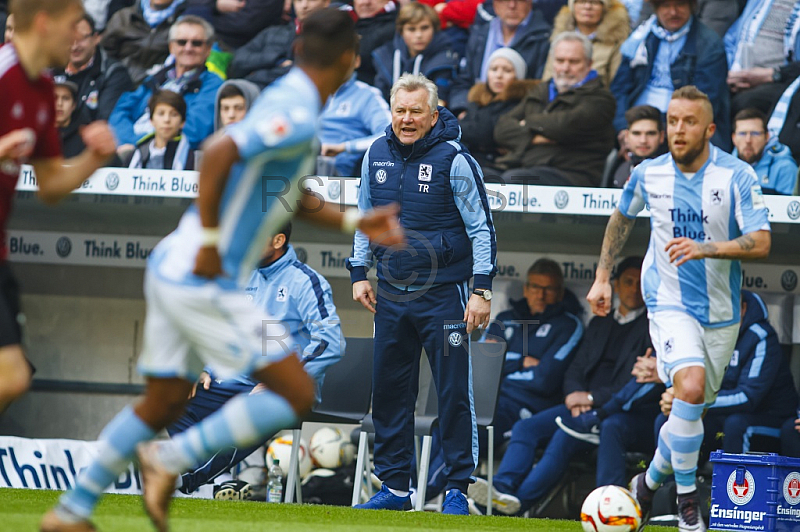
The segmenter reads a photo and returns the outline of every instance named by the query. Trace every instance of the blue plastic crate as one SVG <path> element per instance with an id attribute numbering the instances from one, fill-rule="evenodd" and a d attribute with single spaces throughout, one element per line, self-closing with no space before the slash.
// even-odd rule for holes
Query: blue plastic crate
<path id="1" fill-rule="evenodd" d="M 800 532 L 800 459 L 784 457 L 776 454 L 726 454 L 720 451 L 711 452 L 711 461 L 714 465 L 709 530 L 730 531 Z"/>

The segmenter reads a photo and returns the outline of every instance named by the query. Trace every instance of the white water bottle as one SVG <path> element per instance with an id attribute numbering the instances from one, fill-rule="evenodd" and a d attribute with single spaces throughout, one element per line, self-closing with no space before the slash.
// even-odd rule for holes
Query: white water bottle
<path id="1" fill-rule="evenodd" d="M 276 459 L 273 463 L 269 470 L 268 476 L 267 495 L 267 502 L 272 503 L 279 503 L 283 501 L 283 486 L 282 482 L 283 478 L 283 473 L 280 465 L 280 461 Z"/>

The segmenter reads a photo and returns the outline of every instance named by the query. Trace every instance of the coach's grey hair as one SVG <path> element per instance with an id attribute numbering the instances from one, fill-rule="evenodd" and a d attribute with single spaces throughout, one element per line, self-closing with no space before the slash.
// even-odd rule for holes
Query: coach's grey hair
<path id="1" fill-rule="evenodd" d="M 428 93 L 428 103 L 432 114 L 437 110 L 438 100 L 438 90 L 435 84 L 422 74 L 415 74 L 405 73 L 396 81 L 392 87 L 390 95 L 390 107 L 394 109 L 395 98 L 397 91 L 404 90 L 407 92 L 413 92 L 420 89 L 425 89 Z"/>
<path id="2" fill-rule="evenodd" d="M 551 44 L 550 49 L 551 56 L 555 51 L 555 49 L 560 42 L 567 41 L 579 42 L 583 45 L 585 57 L 590 64 L 592 60 L 592 43 L 587 37 L 574 31 L 565 31 L 557 35 Z"/>
<path id="3" fill-rule="evenodd" d="M 210 44 L 213 41 L 215 33 L 213 26 L 207 20 L 195 15 L 183 15 L 176 20 L 170 28 L 169 31 L 168 37 L 170 41 L 174 41 L 177 30 L 177 27 L 182 24 L 188 24 L 197 25 L 203 27 L 206 38 L 206 42 Z"/>

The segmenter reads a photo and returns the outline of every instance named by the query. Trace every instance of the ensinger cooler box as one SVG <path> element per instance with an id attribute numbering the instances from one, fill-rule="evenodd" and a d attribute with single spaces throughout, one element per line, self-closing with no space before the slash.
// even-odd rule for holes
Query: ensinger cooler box
<path id="1" fill-rule="evenodd" d="M 800 532 L 800 459 L 784 457 L 776 454 L 726 454 L 720 451 L 711 452 L 710 461 L 714 463 L 709 529 L 716 531 L 735 531 Z"/>

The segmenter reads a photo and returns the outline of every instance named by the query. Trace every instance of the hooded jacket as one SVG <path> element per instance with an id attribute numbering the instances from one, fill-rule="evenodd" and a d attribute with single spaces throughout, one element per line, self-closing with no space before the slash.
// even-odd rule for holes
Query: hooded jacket
<path id="1" fill-rule="evenodd" d="M 446 108 L 438 107 L 439 118 L 427 135 L 408 146 L 403 146 L 389 125 L 384 136 L 374 142 L 365 156 L 362 168 L 358 205 L 361 211 L 392 203 L 400 204 L 400 223 L 407 232 L 407 250 L 393 250 L 382 260 L 387 250 L 377 245 L 372 245 L 372 252 L 378 263 L 378 278 L 382 281 L 391 280 L 394 285 L 416 288 L 431 284 L 460 283 L 473 277 L 473 288 L 490 289 L 496 270 L 496 237 L 481 171 L 460 141 L 460 130 L 457 119 Z M 366 272 L 369 265 L 369 244 L 364 234 L 356 233 L 353 255 L 346 263 L 353 283 L 366 279 Z"/>
<path id="2" fill-rule="evenodd" d="M 480 81 L 484 55 L 486 49 L 491 22 L 472 26 L 467 44 L 465 57 L 461 61 L 457 77 L 453 84 L 448 104 L 448 108 L 456 114 L 467 107 L 467 95 L 472 86 Z M 527 65 L 527 78 L 540 79 L 547 59 L 550 43 L 551 28 L 538 9 L 532 9 L 527 25 L 519 29 L 509 45 L 523 57 Z"/>
<path id="3" fill-rule="evenodd" d="M 148 70 L 158 64 L 163 64 L 169 54 L 169 41 L 168 37 L 169 29 L 176 20 L 187 10 L 188 1 L 178 5 L 174 13 L 155 28 L 151 28 L 144 18 L 140 2 L 137 1 L 133 6 L 121 9 L 115 13 L 107 23 L 101 42 L 103 48 L 108 52 L 109 56 L 122 62 L 128 70 L 131 79 L 135 85 L 141 83 L 147 75 Z"/>
<path id="4" fill-rule="evenodd" d="M 448 100 L 452 82 L 456 74 L 458 59 L 456 54 L 452 51 L 449 38 L 442 32 L 437 31 L 426 49 L 415 57 L 411 57 L 406 44 L 401 35 L 395 34 L 392 42 L 384 44 L 373 52 L 373 60 L 376 72 L 374 86 L 382 91 L 384 97 L 388 102 L 392 86 L 403 73 L 423 74 L 437 85 L 439 100 Z"/>
<path id="5" fill-rule="evenodd" d="M 360 161 L 366 151 L 375 140 L 383 135 L 387 125 L 391 123 L 391 113 L 388 105 L 376 88 L 357 80 L 355 73 L 349 81 L 345 82 L 328 100 L 321 114 L 319 132 L 319 141 L 324 144 L 345 144 L 345 150 L 335 157 L 336 172 L 341 176 L 359 176 Z"/>
<path id="6" fill-rule="evenodd" d="M 232 85 L 238 88 L 242 93 L 245 100 L 246 110 L 250 109 L 253 103 L 260 93 L 260 89 L 255 83 L 241 79 L 233 79 L 223 82 L 217 92 L 214 107 L 214 131 L 221 129 L 220 104 L 220 94 L 226 85 Z"/>
<path id="7" fill-rule="evenodd" d="M 767 143 L 760 159 L 752 165 L 757 175 L 758 180 L 764 194 L 793 195 L 797 181 L 798 166 L 793 158 L 791 150 L 776 140 Z M 738 157 L 738 150 L 734 148 L 733 155 Z"/>
<path id="8" fill-rule="evenodd" d="M 626 334 L 614 345 L 609 345 L 613 325 L 617 325 L 613 312 L 604 317 L 596 316 L 589 322 L 582 341 L 573 361 L 566 373 L 564 381 L 564 396 L 576 391 L 589 392 L 593 395 L 595 406 L 604 405 L 613 395 L 624 387 L 631 379 L 631 372 L 637 357 L 643 356 L 651 345 L 649 330 L 649 323 L 646 312 L 624 325 Z M 615 361 L 610 377 L 600 385 L 590 386 L 594 372 L 601 366 L 601 362 L 607 353 L 613 354 Z"/>
<path id="9" fill-rule="evenodd" d="M 494 337 L 505 339 L 507 346 L 501 393 L 510 396 L 531 407 L 534 412 L 562 403 L 562 385 L 565 374 L 573 358 L 584 332 L 582 320 L 583 309 L 574 294 L 566 288 L 561 302 L 547 306 L 543 313 L 531 314 L 526 299 L 512 301 L 511 309 L 501 312 L 488 328 L 484 338 Z M 538 359 L 539 365 L 523 368 L 524 358 L 529 356 Z"/>
<path id="10" fill-rule="evenodd" d="M 490 91 L 486 83 L 481 82 L 471 88 L 468 95 L 468 103 L 465 116 L 459 120 L 462 132 L 462 141 L 469 149 L 481 166 L 493 166 L 499 154 L 497 145 L 494 139 L 494 130 L 499 118 L 513 108 L 523 99 L 527 92 L 538 84 L 539 80 L 515 80 L 499 94 L 495 94 Z"/>
<path id="11" fill-rule="evenodd" d="M 605 86 L 609 86 L 620 64 L 621 58 L 620 47 L 630 33 L 630 23 L 626 7 L 618 0 L 611 0 L 604 16 L 596 30 L 592 39 L 592 68 L 597 71 Z M 555 18 L 551 41 L 559 34 L 566 31 L 575 31 L 576 25 L 573 13 L 568 6 L 564 6 Z M 553 70 L 552 55 L 549 54 L 542 78 L 549 79 L 553 76 Z"/>
<path id="12" fill-rule="evenodd" d="M 122 94 L 133 89 L 133 83 L 126 68 L 121 62 L 111 59 L 103 48 L 98 46 L 91 66 L 75 74 L 63 73 L 68 81 L 74 82 L 78 86 L 77 107 L 74 115 L 79 123 L 84 125 L 96 120 L 108 120 L 116 103 Z"/>
<path id="13" fill-rule="evenodd" d="M 612 124 L 615 106 L 613 96 L 597 77 L 577 87 L 556 95 L 553 101 L 549 101 L 550 83 L 541 83 L 532 89 L 514 109 L 500 117 L 494 130 L 494 136 L 498 146 L 508 149 L 509 153 L 497 159 L 498 164 L 509 168 L 518 167 L 550 166 L 560 171 L 576 186 L 599 186 L 606 159 L 616 140 Z M 531 140 L 538 134 L 550 139 L 553 143 L 532 145 Z M 520 123 L 524 119 L 524 126 Z"/>
<path id="14" fill-rule="evenodd" d="M 708 410 L 708 415 L 729 415 L 735 413 L 757 413 L 782 418 L 794 417 L 798 399 L 788 361 L 782 350 L 775 329 L 769 324 L 766 306 L 759 296 L 746 290 L 742 290 L 742 296 L 747 305 L 740 327 L 740 331 L 729 366 L 725 372 L 718 397 Z"/>

